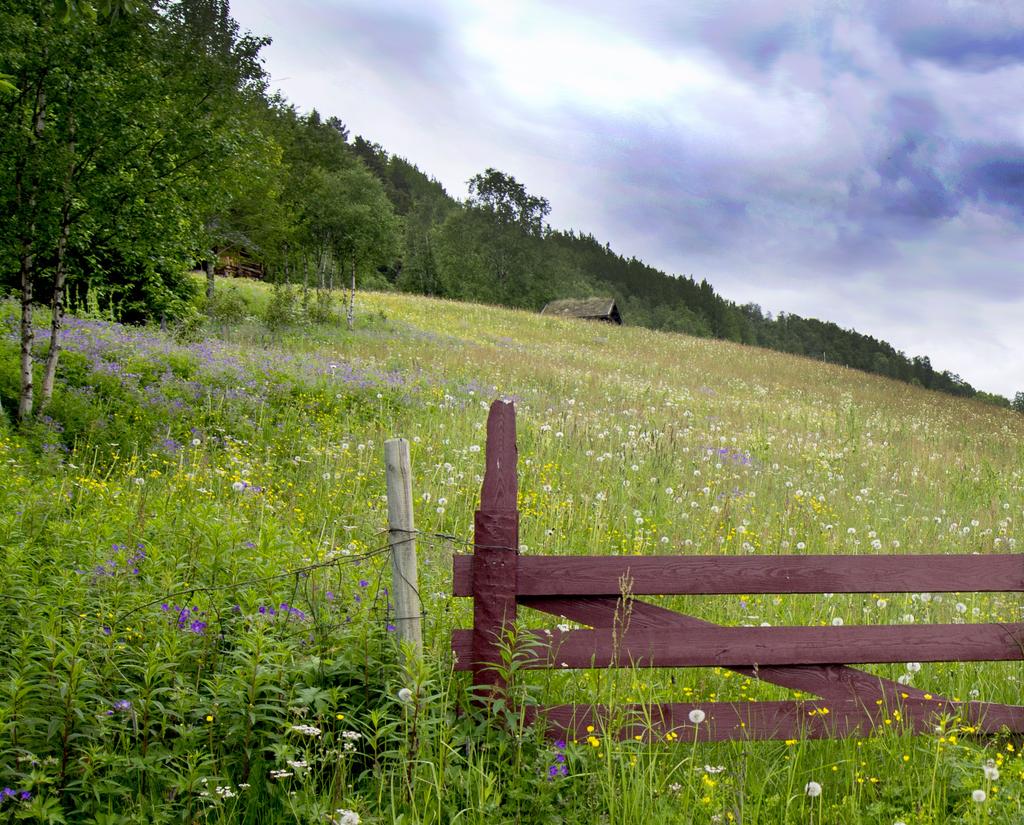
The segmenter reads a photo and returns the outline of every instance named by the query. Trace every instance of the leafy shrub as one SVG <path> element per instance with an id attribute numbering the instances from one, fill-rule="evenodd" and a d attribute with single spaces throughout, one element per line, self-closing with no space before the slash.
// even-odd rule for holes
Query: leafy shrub
<path id="1" fill-rule="evenodd" d="M 221 326 L 237 325 L 243 322 L 251 313 L 251 309 L 245 297 L 236 289 L 221 285 L 206 303 L 206 312 L 211 321 Z"/>
<path id="2" fill-rule="evenodd" d="M 313 323 L 322 324 L 329 324 L 337 322 L 339 318 L 334 306 L 334 296 L 330 290 L 317 289 L 312 299 L 307 301 L 305 307 L 306 318 Z"/>
<path id="3" fill-rule="evenodd" d="M 297 289 L 290 284 L 284 283 L 277 283 L 272 288 L 270 298 L 264 310 L 263 319 L 264 324 L 271 330 L 278 330 L 297 323 L 301 316 L 301 309 Z"/>

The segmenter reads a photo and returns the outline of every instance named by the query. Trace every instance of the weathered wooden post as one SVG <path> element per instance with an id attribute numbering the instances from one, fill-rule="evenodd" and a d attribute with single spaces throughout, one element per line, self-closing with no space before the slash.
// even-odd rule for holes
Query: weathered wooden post
<path id="1" fill-rule="evenodd" d="M 408 440 L 402 438 L 388 439 L 384 444 L 389 531 L 392 565 L 392 590 L 396 613 L 395 623 L 399 640 L 410 643 L 417 657 L 422 655 L 421 615 L 422 608 L 418 590 L 418 579 L 411 483 L 411 469 Z"/>
<path id="2" fill-rule="evenodd" d="M 475 513 L 474 551 L 472 573 L 472 594 L 474 601 L 474 623 L 472 635 L 473 681 L 479 699 L 500 694 L 507 685 L 495 666 L 502 662 L 500 647 L 506 629 L 515 622 L 517 610 L 516 601 L 519 534 L 517 455 L 514 406 L 511 402 L 496 400 L 491 406 L 487 424 L 486 465 L 479 510 Z"/>

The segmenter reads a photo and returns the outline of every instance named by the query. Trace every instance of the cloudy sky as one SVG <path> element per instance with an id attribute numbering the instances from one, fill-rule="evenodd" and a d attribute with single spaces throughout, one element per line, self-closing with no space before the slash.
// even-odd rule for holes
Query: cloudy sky
<path id="1" fill-rule="evenodd" d="M 909 354 L 928 354 L 937 368 L 955 371 L 978 388 L 1012 395 L 1024 386 L 1024 4 L 1015 0 L 777 0 L 668 3 L 568 0 L 562 2 L 439 0 L 233 0 L 232 11 L 243 28 L 274 38 L 264 57 L 274 85 L 299 106 L 339 116 L 352 130 L 411 160 L 462 198 L 467 178 L 491 165 L 506 171 L 552 202 L 552 226 L 583 230 L 669 272 L 705 278 L 730 299 L 829 320 L 886 339 Z"/>

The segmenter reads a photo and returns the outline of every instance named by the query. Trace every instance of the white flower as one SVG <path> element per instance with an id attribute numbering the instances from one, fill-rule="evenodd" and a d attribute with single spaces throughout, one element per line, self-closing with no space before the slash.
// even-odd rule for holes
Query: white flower
<path id="1" fill-rule="evenodd" d="M 244 482 L 240 481 L 235 481 L 232 485 L 232 489 L 236 492 L 240 492 L 244 490 L 246 486 Z"/>
<path id="2" fill-rule="evenodd" d="M 315 737 L 319 737 L 322 733 L 321 729 L 310 725 L 300 724 L 291 726 L 290 730 L 306 735 Z"/>
<path id="3" fill-rule="evenodd" d="M 972 799 L 977 803 L 982 803 L 986 800 L 987 796 L 986 791 L 979 789 L 977 789 L 972 792 Z"/>
<path id="4" fill-rule="evenodd" d="M 832 626 L 844 626 L 844 620 L 840 617 L 834 617 L 831 621 Z"/>
<path id="5" fill-rule="evenodd" d="M 911 673 L 918 673 L 921 669 L 921 664 L 917 662 L 907 662 L 906 665 L 906 670 Z"/>
<path id="6" fill-rule="evenodd" d="M 810 781 L 805 786 L 805 793 L 812 798 L 820 796 L 822 792 L 822 787 L 820 783 L 814 781 Z"/>
<path id="7" fill-rule="evenodd" d="M 704 767 L 705 772 L 709 774 L 717 774 L 722 772 L 725 770 L 725 766 L 720 765 L 716 766 L 708 765 L 706 764 Z"/>
<path id="8" fill-rule="evenodd" d="M 990 781 L 998 780 L 1000 773 L 994 761 L 990 759 L 983 767 L 983 772 L 986 779 Z"/>
<path id="9" fill-rule="evenodd" d="M 881 609 L 887 608 L 888 603 L 887 599 L 881 598 L 876 601 L 876 606 Z"/>
<path id="10" fill-rule="evenodd" d="M 335 816 L 331 818 L 334 825 L 359 825 L 361 820 L 358 814 L 354 811 L 346 809 L 336 809 Z"/>
<path id="11" fill-rule="evenodd" d="M 955 604 L 955 609 L 957 613 L 964 614 L 966 613 L 968 608 L 963 602 L 959 602 Z"/>
<path id="12" fill-rule="evenodd" d="M 404 687 L 398 691 L 397 697 L 400 702 L 407 703 L 411 702 L 413 695 L 412 691 L 408 688 Z"/>
<path id="13" fill-rule="evenodd" d="M 706 713 L 697 707 L 689 712 L 688 717 L 691 723 L 698 725 L 706 719 Z"/>
<path id="14" fill-rule="evenodd" d="M 141 486 L 145 484 L 145 479 L 141 477 L 137 477 L 133 479 L 133 483 L 138 486 Z"/>

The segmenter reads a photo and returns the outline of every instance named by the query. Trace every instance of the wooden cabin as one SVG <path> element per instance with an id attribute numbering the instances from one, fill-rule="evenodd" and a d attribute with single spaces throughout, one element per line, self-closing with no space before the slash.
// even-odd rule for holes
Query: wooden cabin
<path id="1" fill-rule="evenodd" d="M 541 310 L 541 314 L 564 318 L 573 318 L 602 321 L 622 325 L 622 320 L 614 299 L 605 297 L 593 297 L 584 299 L 563 299 L 550 302 Z"/>

